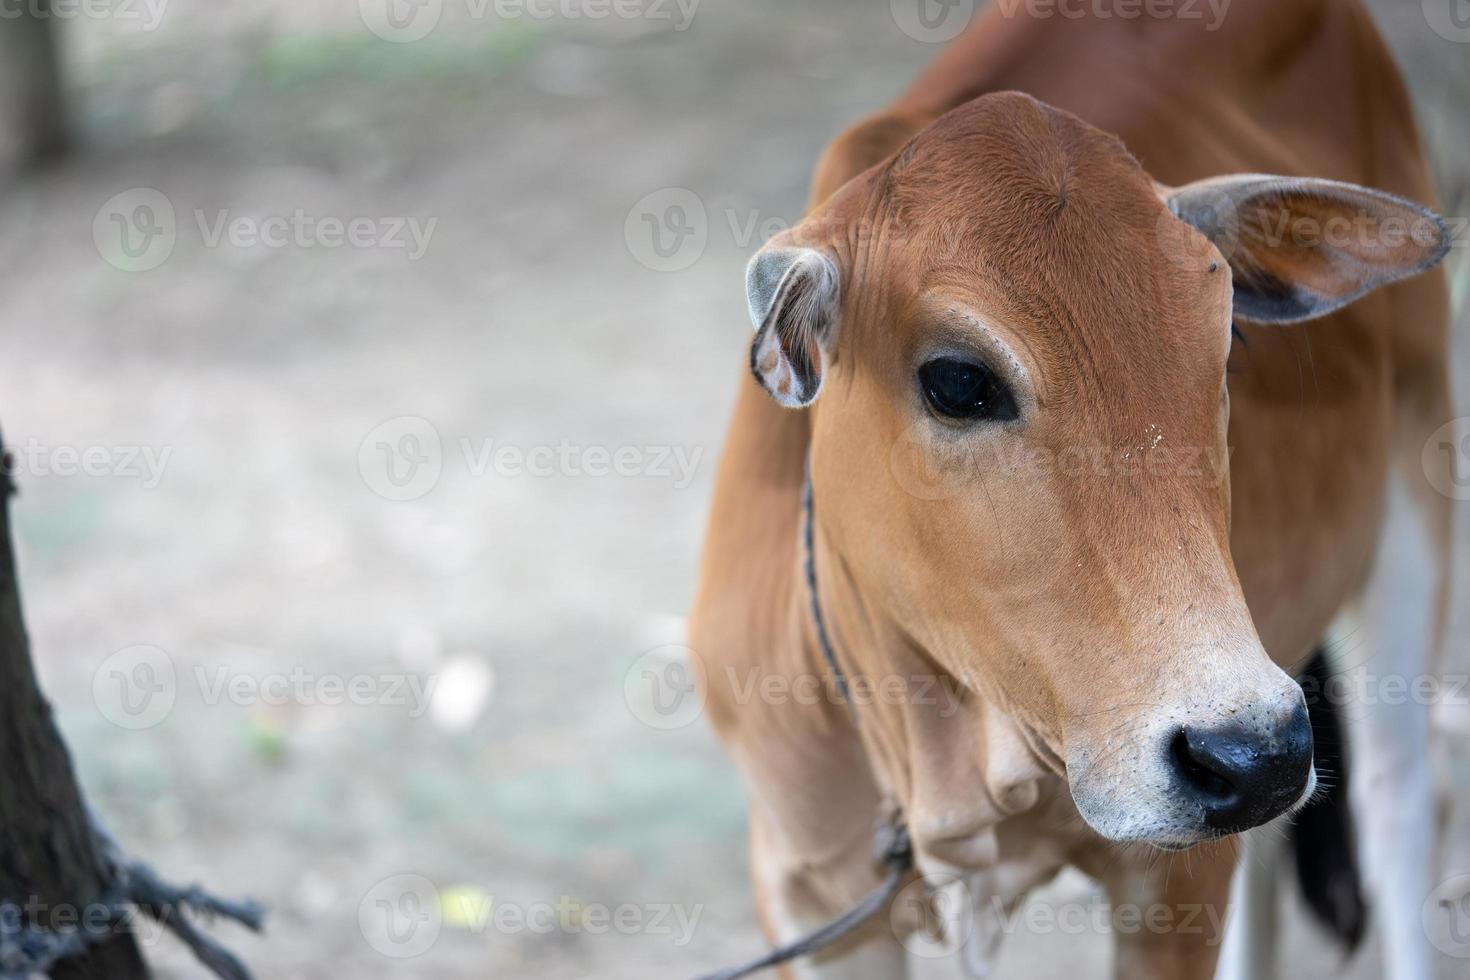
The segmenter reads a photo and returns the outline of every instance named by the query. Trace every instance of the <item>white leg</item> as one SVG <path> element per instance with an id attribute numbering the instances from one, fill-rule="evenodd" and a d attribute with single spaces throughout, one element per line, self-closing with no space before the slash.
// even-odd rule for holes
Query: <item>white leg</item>
<path id="1" fill-rule="evenodd" d="M 1241 858 L 1233 880 L 1231 910 L 1216 980 L 1275 980 L 1278 931 L 1278 873 L 1287 846 L 1279 827 L 1271 826 L 1243 835 Z"/>
<path id="2" fill-rule="evenodd" d="M 1329 650 L 1334 674 L 1352 678 L 1353 701 L 1342 706 L 1348 734 L 1351 795 L 1362 867 L 1374 917 L 1383 942 L 1385 980 L 1433 980 L 1433 951 L 1421 925 L 1421 906 L 1432 889 L 1436 826 L 1430 707 L 1413 693 L 1416 684 L 1433 670 L 1441 570 L 1440 551 L 1429 537 L 1427 519 L 1396 473 L 1392 479 L 1384 532 L 1377 565 L 1359 608 L 1348 610 Z"/>

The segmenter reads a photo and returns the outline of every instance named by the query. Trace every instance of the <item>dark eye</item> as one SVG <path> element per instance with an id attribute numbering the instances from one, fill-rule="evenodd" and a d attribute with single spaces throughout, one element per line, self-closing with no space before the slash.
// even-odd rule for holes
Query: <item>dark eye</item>
<path id="1" fill-rule="evenodd" d="M 936 413 L 945 418 L 968 421 L 986 420 L 1009 421 L 1020 417 L 1015 400 L 1007 385 L 985 366 L 969 361 L 952 358 L 939 358 L 925 363 L 919 370 L 919 380 L 927 402 Z"/>

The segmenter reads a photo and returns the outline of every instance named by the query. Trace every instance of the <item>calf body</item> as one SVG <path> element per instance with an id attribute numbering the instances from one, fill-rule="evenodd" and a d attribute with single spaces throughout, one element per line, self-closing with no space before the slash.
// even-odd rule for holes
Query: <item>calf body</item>
<path id="1" fill-rule="evenodd" d="M 837 914 L 876 882 L 872 828 L 883 807 L 899 806 L 911 825 L 921 873 L 964 881 L 982 906 L 971 952 L 983 959 L 987 914 L 1072 864 L 1102 880 L 1116 902 L 1222 913 L 1119 937 L 1119 977 L 1210 977 L 1236 854 L 1230 835 L 1303 803 L 1315 786 L 1300 691 L 1287 676 L 1344 622 L 1354 664 L 1382 653 L 1397 674 L 1425 674 L 1438 639 L 1449 502 L 1430 491 L 1419 462 L 1424 439 L 1450 415 L 1444 365 L 1447 301 L 1441 276 L 1419 275 L 1444 253 L 1443 228 L 1409 203 L 1433 197 L 1402 83 L 1364 11 L 1353 1 L 1237 0 L 1217 32 L 1189 20 L 1029 18 L 997 7 L 957 40 L 893 107 L 843 134 L 818 164 L 810 216 L 752 263 L 752 310 L 758 331 L 722 461 L 691 633 L 712 719 L 750 785 L 753 879 L 770 938 L 785 941 Z M 1428 884 L 1430 819 L 1426 710 L 1358 714 L 1365 801 L 1384 793 L 1415 803 L 1401 812 L 1371 807 L 1361 823 L 1378 842 L 1364 854 L 1371 880 L 1416 914 Z M 817 503 L 812 539 L 819 604 L 857 701 L 742 698 L 758 678 L 833 680 L 820 651 L 803 564 L 801 499 L 807 479 Z M 921 925 L 922 903 L 900 901 L 890 917 L 792 974 L 902 976 L 902 937 Z M 1387 622 L 1378 544 L 1386 513 L 1414 532 L 1407 556 L 1430 627 L 1401 639 Z M 1404 913 L 1383 920 L 1392 977 L 1428 977 L 1429 954 Z M 1358 219 L 1349 241 L 1303 242 L 1294 231 Z"/>

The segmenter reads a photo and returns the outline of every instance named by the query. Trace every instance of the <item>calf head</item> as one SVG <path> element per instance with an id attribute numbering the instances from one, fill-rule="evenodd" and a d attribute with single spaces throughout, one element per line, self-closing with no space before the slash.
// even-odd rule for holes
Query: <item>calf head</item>
<path id="1" fill-rule="evenodd" d="M 861 175 L 753 259 L 747 285 L 756 332 L 750 366 L 778 403 L 811 411 L 810 461 L 825 589 L 848 594 L 838 632 L 851 669 L 882 677 L 900 655 L 958 683 L 966 713 L 998 708 L 1017 724 L 1032 755 L 1066 779 L 1082 817 L 1105 838 L 1177 847 L 1263 823 L 1306 799 L 1313 790 L 1312 739 L 1300 688 L 1265 655 L 1230 559 L 1226 368 L 1235 317 L 1283 323 L 1325 315 L 1376 286 L 1430 267 L 1447 247 L 1443 224 L 1425 210 L 1382 193 L 1330 182 L 1242 175 L 1175 189 L 1157 186 L 1115 138 L 1020 94 L 987 95 L 937 120 L 888 162 Z M 878 741 L 922 753 L 920 726 L 900 709 L 870 714 Z"/>

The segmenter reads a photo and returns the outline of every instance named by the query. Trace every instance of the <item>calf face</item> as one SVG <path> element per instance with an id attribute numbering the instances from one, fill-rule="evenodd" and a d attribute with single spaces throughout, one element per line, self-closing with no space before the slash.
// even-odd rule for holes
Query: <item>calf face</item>
<path id="1" fill-rule="evenodd" d="M 884 635 L 972 693 L 1018 721 L 1033 752 L 1065 775 L 1080 813 L 1103 836 L 1177 847 L 1263 823 L 1307 798 L 1314 785 L 1311 738 L 1300 688 L 1265 655 L 1241 593 L 1230 555 L 1226 363 L 1232 342 L 1232 315 L 1282 323 L 1325 314 L 1374 286 L 1428 267 L 1444 252 L 1444 228 L 1426 211 L 1382 194 L 1330 183 L 1242 176 L 1171 191 L 1157 186 L 1116 139 L 1025 96 L 998 93 L 942 116 L 891 160 L 855 179 L 753 259 L 748 281 L 753 322 L 752 371 L 780 403 L 812 411 L 811 471 L 824 546 L 836 560 L 835 585 L 860 595 L 864 619 L 885 624 Z M 856 670 L 883 675 L 889 648 L 843 650 Z M 1331 236 L 1327 224 L 1349 218 L 1358 230 Z"/>

